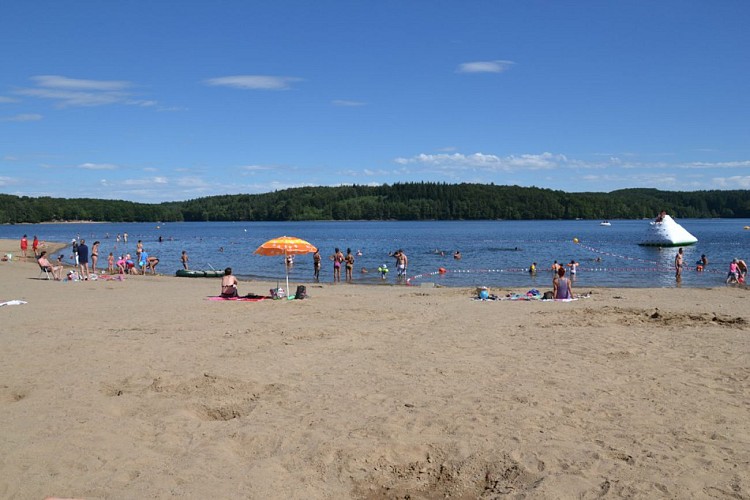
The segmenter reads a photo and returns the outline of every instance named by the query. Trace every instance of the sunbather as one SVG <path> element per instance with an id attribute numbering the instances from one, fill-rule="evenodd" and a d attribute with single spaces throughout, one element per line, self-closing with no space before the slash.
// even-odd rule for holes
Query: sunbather
<path id="1" fill-rule="evenodd" d="M 238 282 L 236 277 L 232 275 L 232 269 L 228 267 L 225 269 L 225 273 L 222 278 L 221 289 L 221 297 L 226 298 L 234 298 L 239 296 L 237 288 Z"/>
<path id="2" fill-rule="evenodd" d="M 51 264 L 46 256 L 48 252 L 42 251 L 38 260 L 39 265 L 45 270 L 51 273 L 55 280 L 61 280 L 61 274 L 63 269 L 62 265 L 55 266 Z"/>

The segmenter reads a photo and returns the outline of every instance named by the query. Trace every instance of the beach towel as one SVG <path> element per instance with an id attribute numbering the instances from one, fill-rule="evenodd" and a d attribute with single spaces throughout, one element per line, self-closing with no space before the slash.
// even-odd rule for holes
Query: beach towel
<path id="1" fill-rule="evenodd" d="M 18 300 L 9 300 L 11 301 L 0 302 L 0 306 L 15 305 L 27 304 L 27 302 L 26 301 Z"/>
<path id="2" fill-rule="evenodd" d="M 233 297 L 211 296 L 207 297 L 207 300 L 216 301 L 241 301 L 258 302 L 266 299 L 270 299 L 271 297 L 252 295 L 247 295 L 249 296 Z"/>
<path id="3" fill-rule="evenodd" d="M 126 280 L 125 275 L 118 274 L 114 275 L 103 274 L 98 276 L 98 280 L 99 279 L 107 281 L 122 281 Z"/>

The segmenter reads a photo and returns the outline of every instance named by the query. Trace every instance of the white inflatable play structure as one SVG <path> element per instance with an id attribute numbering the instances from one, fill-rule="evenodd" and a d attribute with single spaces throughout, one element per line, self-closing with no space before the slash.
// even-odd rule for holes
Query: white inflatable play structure
<path id="1" fill-rule="evenodd" d="M 686 246 L 694 244 L 699 240 L 690 233 L 663 211 L 655 221 L 651 221 L 644 238 L 638 245 L 644 246 L 667 247 Z"/>

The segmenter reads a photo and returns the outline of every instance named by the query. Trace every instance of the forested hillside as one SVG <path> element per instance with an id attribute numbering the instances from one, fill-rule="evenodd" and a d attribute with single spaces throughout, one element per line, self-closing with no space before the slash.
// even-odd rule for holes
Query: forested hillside
<path id="1" fill-rule="evenodd" d="M 343 220 L 389 220 L 534 219 L 624 219 L 651 218 L 662 209 L 679 218 L 750 217 L 750 190 L 722 191 L 670 192 L 651 189 L 628 189 L 604 193 L 569 193 L 547 189 L 474 184 L 403 183 L 379 186 L 306 187 L 253 195 L 222 195 L 177 202 L 146 204 L 118 200 L 35 198 L 0 194 L 0 223 L 19 223 L 72 220 L 127 222 L 180 221 L 232 221 Z"/>

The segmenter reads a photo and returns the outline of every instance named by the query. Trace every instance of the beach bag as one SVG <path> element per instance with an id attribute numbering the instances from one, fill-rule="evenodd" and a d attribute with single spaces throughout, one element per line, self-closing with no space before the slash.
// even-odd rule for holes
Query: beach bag
<path id="1" fill-rule="evenodd" d="M 299 285 L 296 290 L 295 297 L 295 299 L 304 299 L 307 297 L 306 290 L 306 286 L 302 285 Z"/>
<path id="2" fill-rule="evenodd" d="M 543 300 L 550 300 L 554 299 L 554 297 L 553 292 L 549 291 L 548 291 L 543 294 Z"/>

